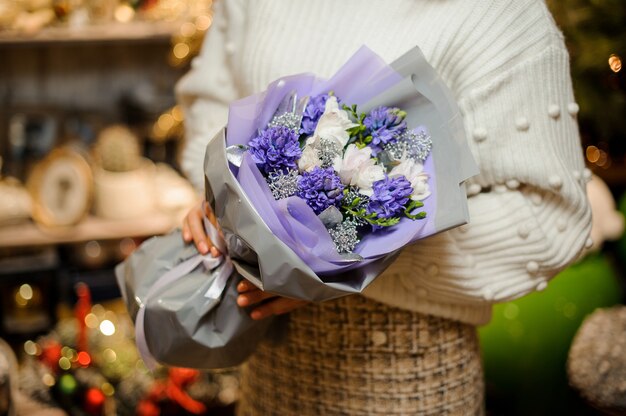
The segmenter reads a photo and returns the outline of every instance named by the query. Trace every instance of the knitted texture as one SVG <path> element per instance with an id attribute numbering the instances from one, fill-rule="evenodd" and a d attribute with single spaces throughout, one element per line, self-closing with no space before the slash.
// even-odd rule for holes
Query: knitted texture
<path id="1" fill-rule="evenodd" d="M 381 415 L 482 415 L 483 383 L 478 342 L 475 328 L 465 324 L 390 307 L 360 296 L 351 296 L 317 305 L 311 305 L 292 313 L 285 338 L 279 341 L 263 343 L 244 367 L 238 413 L 243 416 L 264 415 L 326 415 Z"/>
<path id="2" fill-rule="evenodd" d="M 460 107 L 470 147 L 482 172 L 466 184 L 469 199 L 470 225 L 431 237 L 405 249 L 397 262 L 367 289 L 364 296 L 409 310 L 480 324 L 488 322 L 492 303 L 514 299 L 532 291 L 544 289 L 549 279 L 574 260 L 585 244 L 589 246 L 590 211 L 585 194 L 585 184 L 591 173 L 584 168 L 576 120 L 578 108 L 574 100 L 569 72 L 569 59 L 562 37 L 542 0 L 449 0 L 345 1 L 320 0 L 313 2 L 286 0 L 259 1 L 231 0 L 216 3 L 214 24 L 190 73 L 177 86 L 186 116 L 187 142 L 182 165 L 199 189 L 203 185 L 202 161 L 206 143 L 226 122 L 227 104 L 234 99 L 263 90 L 270 82 L 285 75 L 310 71 L 320 76 L 331 76 L 363 43 L 390 62 L 417 44 L 450 88 Z"/>

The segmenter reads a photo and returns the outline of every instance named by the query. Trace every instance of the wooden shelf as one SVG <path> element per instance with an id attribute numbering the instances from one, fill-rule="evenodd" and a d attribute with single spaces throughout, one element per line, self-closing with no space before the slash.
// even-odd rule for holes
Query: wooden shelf
<path id="1" fill-rule="evenodd" d="M 127 23 L 111 23 L 85 26 L 76 28 L 68 27 L 47 27 L 34 34 L 26 34 L 15 31 L 0 31 L 0 46 L 11 46 L 62 43 L 105 42 L 134 41 L 144 41 L 167 40 L 180 28 L 180 22 L 155 22 L 138 21 Z"/>
<path id="2" fill-rule="evenodd" d="M 88 217 L 80 223 L 74 226 L 63 228 L 46 228 L 30 223 L 0 227 L 0 248 L 49 245 L 54 244 L 80 242 L 92 240 L 120 239 L 127 237 L 145 237 L 164 234 L 170 231 L 181 223 L 179 218 L 161 213 L 154 213 L 138 219 L 122 220 L 111 220 L 95 217 Z"/>

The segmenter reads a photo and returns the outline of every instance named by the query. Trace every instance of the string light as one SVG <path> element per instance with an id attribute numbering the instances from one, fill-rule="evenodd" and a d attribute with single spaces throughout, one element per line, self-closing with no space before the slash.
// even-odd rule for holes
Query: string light
<path id="1" fill-rule="evenodd" d="M 622 64 L 621 59 L 618 55 L 614 54 L 611 54 L 608 60 L 609 66 L 612 71 L 616 73 L 620 71 L 622 67 Z"/>
<path id="2" fill-rule="evenodd" d="M 42 381 L 46 386 L 51 387 L 55 385 L 56 383 L 54 376 L 49 373 L 47 373 L 42 376 Z"/>
<path id="3" fill-rule="evenodd" d="M 103 320 L 100 324 L 99 328 L 103 335 L 108 336 L 112 336 L 115 332 L 115 326 L 111 321 L 107 319 L 108 320 Z"/>
<path id="4" fill-rule="evenodd" d="M 100 244 L 96 241 L 90 241 L 85 244 L 85 252 L 88 257 L 94 258 L 98 258 L 101 254 L 101 249 Z"/>
<path id="5" fill-rule="evenodd" d="M 591 163 L 595 163 L 599 160 L 600 156 L 600 150 L 595 146 L 588 146 L 586 149 L 586 156 L 587 160 Z"/>
<path id="6" fill-rule="evenodd" d="M 112 363 L 116 361 L 117 357 L 117 355 L 115 351 L 109 348 L 108 348 L 103 351 L 103 357 L 108 363 Z"/>
<path id="7" fill-rule="evenodd" d="M 38 351 L 38 345 L 34 342 L 31 340 L 29 340 L 24 343 L 24 350 L 27 354 L 32 356 L 37 355 Z"/>
<path id="8" fill-rule="evenodd" d="M 70 360 L 66 357 L 61 357 L 59 360 L 59 367 L 63 370 L 68 370 L 71 368 L 71 364 Z"/>
<path id="9" fill-rule="evenodd" d="M 28 301 L 32 299 L 33 295 L 33 291 L 31 286 L 27 284 L 24 284 L 20 286 L 19 292 L 22 298 L 23 298 Z"/>
<path id="10" fill-rule="evenodd" d="M 79 364 L 86 367 L 87 366 L 91 363 L 91 359 L 90 355 L 86 352 L 84 351 L 82 351 L 78 353 L 77 360 Z"/>
<path id="11" fill-rule="evenodd" d="M 90 328 L 93 329 L 97 328 L 99 324 L 99 320 L 95 314 L 91 313 L 90 313 L 85 316 L 85 325 Z"/>

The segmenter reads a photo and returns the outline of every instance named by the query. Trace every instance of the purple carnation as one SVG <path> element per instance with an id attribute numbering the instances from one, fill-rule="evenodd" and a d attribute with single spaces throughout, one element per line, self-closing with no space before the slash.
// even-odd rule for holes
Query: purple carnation
<path id="1" fill-rule="evenodd" d="M 368 129 L 368 134 L 372 136 L 372 140 L 369 145 L 372 149 L 372 155 L 375 156 L 383 150 L 384 145 L 395 142 L 400 135 L 406 131 L 407 127 L 405 120 L 406 113 L 397 108 L 391 108 L 382 106 L 374 109 L 364 118 L 363 125 Z"/>
<path id="2" fill-rule="evenodd" d="M 387 177 L 374 183 L 372 187 L 374 193 L 370 197 L 366 210 L 368 214 L 376 213 L 378 218 L 392 218 L 403 212 L 410 196 L 413 192 L 410 182 L 403 176 L 399 176 L 392 178 Z"/>
<path id="3" fill-rule="evenodd" d="M 324 112 L 326 103 L 331 94 L 321 94 L 310 98 L 304 111 L 301 126 L 300 133 L 309 136 L 313 134 L 320 118 Z"/>
<path id="4" fill-rule="evenodd" d="M 309 206 L 313 209 L 317 215 L 332 205 L 338 205 L 343 198 L 343 194 L 344 186 L 332 167 L 326 168 L 315 167 L 312 171 L 303 173 L 298 183 L 299 189 L 298 196 L 306 201 Z"/>
<path id="5" fill-rule="evenodd" d="M 262 131 L 254 138 L 249 143 L 249 150 L 253 160 L 261 170 L 267 174 L 277 171 L 284 173 L 290 170 L 297 169 L 297 162 L 301 156 L 302 152 L 299 145 L 298 136 L 296 132 L 284 126 L 278 126 L 274 127 L 270 127 Z"/>

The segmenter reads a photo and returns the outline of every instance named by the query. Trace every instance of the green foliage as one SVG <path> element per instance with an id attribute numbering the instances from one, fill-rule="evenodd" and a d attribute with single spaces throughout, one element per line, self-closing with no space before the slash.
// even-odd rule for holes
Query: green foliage
<path id="1" fill-rule="evenodd" d="M 372 141 L 372 136 L 368 134 L 367 128 L 363 125 L 363 121 L 366 117 L 366 113 L 358 113 L 357 109 L 357 105 L 355 104 L 350 107 L 344 104 L 341 108 L 345 111 L 351 116 L 353 122 L 358 125 L 347 130 L 349 134 L 350 138 L 348 143 L 353 143 L 359 148 L 363 148 Z"/>
<path id="2" fill-rule="evenodd" d="M 419 212 L 415 214 L 411 213 L 417 208 L 423 207 L 425 205 L 420 201 L 410 201 L 404 211 L 405 216 L 409 218 L 414 220 L 419 219 L 424 219 L 426 216 L 426 212 Z"/>
<path id="3" fill-rule="evenodd" d="M 362 206 L 362 199 L 358 197 L 352 200 L 349 204 L 342 205 L 342 211 L 355 218 L 380 227 L 388 227 L 393 226 L 399 223 L 401 217 L 387 218 L 379 218 L 376 213 L 367 214 L 365 207 Z M 415 214 L 411 213 L 418 208 L 423 207 L 423 203 L 420 201 L 410 201 L 407 205 L 404 211 L 405 216 L 413 220 L 425 219 L 426 215 L 426 212 L 419 212 Z M 349 190 L 345 189 L 344 192 L 344 196 L 348 195 Z"/>

